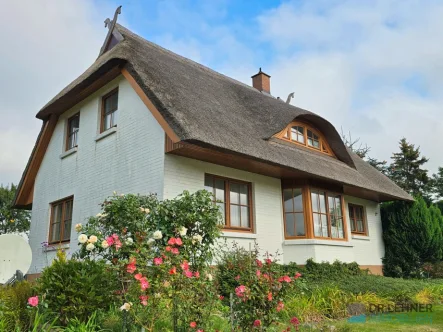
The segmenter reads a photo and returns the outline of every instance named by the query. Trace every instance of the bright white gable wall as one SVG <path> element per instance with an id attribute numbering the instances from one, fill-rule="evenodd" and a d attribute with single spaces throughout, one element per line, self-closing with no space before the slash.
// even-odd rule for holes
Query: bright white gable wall
<path id="1" fill-rule="evenodd" d="M 74 195 L 73 219 L 72 224 L 83 223 L 90 216 L 97 214 L 100 210 L 99 204 L 114 191 L 121 193 L 136 193 L 147 194 L 154 191 L 162 199 L 163 191 L 164 140 L 164 131 L 125 79 L 120 76 L 76 106 L 62 115 L 58 122 L 35 181 L 34 197 L 30 238 L 30 242 L 33 252 L 33 261 L 29 273 L 37 273 L 54 257 L 55 251 L 45 253 L 40 243 L 48 240 L 50 212 L 50 202 Z M 119 108 L 118 123 L 116 132 L 98 141 L 95 140 L 99 132 L 99 115 L 102 95 L 119 86 Z M 80 111 L 80 127 L 77 152 L 62 159 L 60 155 L 64 150 L 66 119 Z M 77 249 L 77 233 L 72 228 L 70 248 L 66 250 L 72 253 Z"/>

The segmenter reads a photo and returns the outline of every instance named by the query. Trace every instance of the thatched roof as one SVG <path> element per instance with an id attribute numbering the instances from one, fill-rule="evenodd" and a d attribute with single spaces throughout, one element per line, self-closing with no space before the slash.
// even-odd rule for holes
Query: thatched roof
<path id="1" fill-rule="evenodd" d="M 86 85 L 117 64 L 124 65 L 159 111 L 169 125 L 181 140 L 195 144 L 200 144 L 225 151 L 231 151 L 263 161 L 302 171 L 314 175 L 390 196 L 399 199 L 412 200 L 410 196 L 386 177 L 346 148 L 333 125 L 315 113 L 287 104 L 240 82 L 216 72 L 204 66 L 176 54 L 148 41 L 117 24 L 115 28 L 125 39 L 99 57 L 93 65 L 57 95 L 37 114 L 37 118 L 46 119 L 51 113 L 66 111 L 66 101 Z M 271 137 L 282 130 L 294 119 L 310 122 L 324 134 L 331 148 L 338 159 L 295 146 L 291 147 L 277 142 Z"/>

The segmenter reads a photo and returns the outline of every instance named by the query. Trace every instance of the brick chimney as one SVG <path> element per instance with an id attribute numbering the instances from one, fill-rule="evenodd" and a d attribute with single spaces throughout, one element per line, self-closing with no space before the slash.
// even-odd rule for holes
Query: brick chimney
<path id="1" fill-rule="evenodd" d="M 252 76 L 252 86 L 260 91 L 263 91 L 269 94 L 270 94 L 270 78 L 271 76 L 263 72 L 262 72 L 261 68 L 260 68 L 258 73 Z"/>

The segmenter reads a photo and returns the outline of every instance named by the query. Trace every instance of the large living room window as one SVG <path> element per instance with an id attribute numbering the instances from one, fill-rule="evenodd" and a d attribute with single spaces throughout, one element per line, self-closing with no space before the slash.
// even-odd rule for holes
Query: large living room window
<path id="1" fill-rule="evenodd" d="M 252 207 L 252 188 L 251 183 L 241 181 L 207 174 L 205 176 L 205 189 L 212 193 L 214 204 L 218 205 L 221 211 L 223 218 L 224 228 L 230 230 L 251 231 L 253 230 Z"/>
<path id="2" fill-rule="evenodd" d="M 73 201 L 73 197 L 71 197 L 55 202 L 51 203 L 51 216 L 50 223 L 49 238 L 48 243 L 52 244 L 57 243 L 65 242 L 69 242 L 70 238 L 72 219 Z"/>
<path id="3" fill-rule="evenodd" d="M 307 238 L 314 238 L 336 240 L 346 240 L 346 225 L 343 212 L 343 200 L 342 195 L 319 189 L 315 189 L 306 185 L 299 187 L 287 188 L 283 189 L 284 226 L 286 239 Z"/>

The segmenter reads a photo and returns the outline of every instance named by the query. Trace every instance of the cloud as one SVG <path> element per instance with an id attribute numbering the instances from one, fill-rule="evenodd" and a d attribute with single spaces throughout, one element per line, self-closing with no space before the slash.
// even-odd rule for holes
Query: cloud
<path id="1" fill-rule="evenodd" d="M 421 147 L 422 153 L 431 159 L 428 166 L 434 172 L 443 162 L 439 148 L 443 143 L 443 137 L 439 134 L 443 126 L 441 114 L 443 73 L 443 35 L 443 3 L 436 1 L 395 0 L 391 1 L 380 0 L 376 1 L 298 1 L 286 2 L 276 8 L 264 12 L 257 18 L 263 42 L 270 43 L 275 53 L 279 54 L 272 62 L 273 78 L 272 85 L 277 93 L 295 91 L 296 97 L 292 103 L 298 106 L 305 107 L 327 118 L 338 128 L 343 127 L 345 133 L 349 130 L 372 148 L 371 154 L 378 158 L 388 160 L 393 152 L 398 150 L 398 141 L 403 137 Z"/>
<path id="2" fill-rule="evenodd" d="M 41 121 L 34 118 L 41 107 L 65 86 L 85 70 L 96 58 L 106 32 L 103 26 L 104 17 L 97 17 L 97 13 L 105 12 L 112 14 L 115 8 L 102 3 L 100 12 L 94 3 L 86 0 L 70 1 L 44 1 L 23 0 L 2 2 L 2 18 L 0 22 L 0 29 L 2 33 L 2 46 L 0 66 L 0 131 L 0 183 L 18 182 L 28 159 L 41 126 Z"/>

